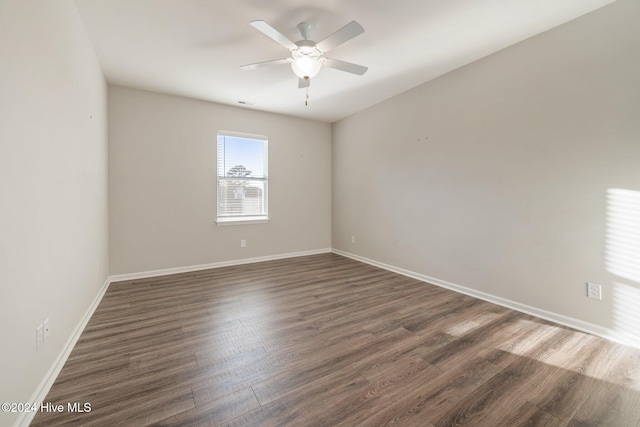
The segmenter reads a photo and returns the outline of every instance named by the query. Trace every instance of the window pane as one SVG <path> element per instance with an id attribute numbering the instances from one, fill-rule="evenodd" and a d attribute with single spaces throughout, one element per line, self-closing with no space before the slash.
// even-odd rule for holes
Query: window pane
<path id="1" fill-rule="evenodd" d="M 242 176 L 263 178 L 267 176 L 266 159 L 266 144 L 263 140 L 243 138 L 223 135 L 218 137 L 218 176 Z"/>

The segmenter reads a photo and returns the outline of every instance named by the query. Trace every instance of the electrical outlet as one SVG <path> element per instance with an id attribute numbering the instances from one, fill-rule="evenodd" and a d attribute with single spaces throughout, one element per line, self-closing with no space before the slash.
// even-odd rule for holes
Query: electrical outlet
<path id="1" fill-rule="evenodd" d="M 43 325 L 44 329 L 43 334 L 43 343 L 46 342 L 49 336 L 50 326 L 50 322 L 48 318 L 44 321 Z"/>
<path id="2" fill-rule="evenodd" d="M 354 244 L 356 243 L 356 239 L 355 236 L 352 235 L 351 238 L 351 243 Z"/>
<path id="3" fill-rule="evenodd" d="M 43 345 L 44 341 L 44 329 L 43 324 L 41 324 L 37 327 L 36 334 L 36 350 L 39 350 L 42 345 Z"/>
<path id="4" fill-rule="evenodd" d="M 240 246 L 244 248 L 245 246 L 246 248 L 246 240 L 244 239 L 243 238 L 240 242 Z"/>
<path id="5" fill-rule="evenodd" d="M 587 282 L 587 296 L 590 298 L 601 300 L 602 298 L 602 288 L 600 284 L 591 283 Z"/>

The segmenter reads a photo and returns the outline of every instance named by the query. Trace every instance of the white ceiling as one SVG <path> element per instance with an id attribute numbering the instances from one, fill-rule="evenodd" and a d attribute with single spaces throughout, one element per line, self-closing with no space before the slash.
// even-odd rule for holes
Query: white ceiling
<path id="1" fill-rule="evenodd" d="M 242 107 L 325 121 L 333 122 L 443 74 L 615 1 L 613 0 L 232 0 L 75 0 L 106 78 L 110 83 L 238 106 L 240 100 L 254 104 Z M 287 57 L 288 51 L 249 25 L 252 20 L 265 20 L 294 41 L 301 39 L 295 25 L 304 20 L 315 25 L 311 38 L 317 42 L 354 19 L 365 28 L 365 33 L 332 50 L 329 57 L 369 66 L 368 72 L 361 77 L 325 67 L 311 82 L 309 106 L 304 106 L 305 90 L 297 87 L 297 78 L 287 64 L 247 71 L 238 69 L 240 65 Z"/>

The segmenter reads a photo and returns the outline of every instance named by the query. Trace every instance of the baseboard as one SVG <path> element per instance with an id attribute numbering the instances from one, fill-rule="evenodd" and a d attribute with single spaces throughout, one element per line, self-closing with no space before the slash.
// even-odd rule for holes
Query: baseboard
<path id="1" fill-rule="evenodd" d="M 126 281 L 181 273 L 197 271 L 253 263 L 276 260 L 304 256 L 313 255 L 332 252 L 331 248 L 323 248 L 323 249 L 286 253 L 266 256 L 240 259 L 213 263 L 181 267 L 141 272 L 137 273 L 113 275 L 108 278 L 110 282 Z"/>
<path id="2" fill-rule="evenodd" d="M 56 359 L 32 395 L 28 402 L 36 403 L 38 407 L 45 400 L 46 396 L 66 362 L 70 354 L 88 322 L 102 299 L 110 283 L 109 279 L 107 278 L 90 306 L 86 311 Z M 37 412 L 22 412 L 14 423 L 14 427 L 28 427 L 35 416 Z"/>
<path id="3" fill-rule="evenodd" d="M 535 307 L 520 303 L 449 282 L 384 263 L 340 250 L 333 248 L 333 253 L 391 271 L 406 276 L 460 293 L 464 294 L 514 310 L 547 320 L 588 333 L 599 336 L 606 339 L 636 348 L 640 348 L 640 341 L 631 337 L 619 333 L 612 329 Z"/>

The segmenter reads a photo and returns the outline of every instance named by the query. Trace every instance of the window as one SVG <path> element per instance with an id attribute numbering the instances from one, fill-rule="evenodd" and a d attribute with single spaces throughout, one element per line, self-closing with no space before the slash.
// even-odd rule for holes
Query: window
<path id="1" fill-rule="evenodd" d="M 268 220 L 267 190 L 268 186 L 268 142 L 267 137 L 226 132 L 219 132 L 217 139 L 217 223 L 223 223 L 245 221 L 256 221 L 260 222 Z"/>

